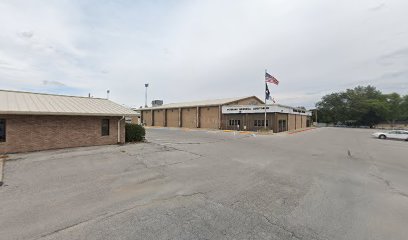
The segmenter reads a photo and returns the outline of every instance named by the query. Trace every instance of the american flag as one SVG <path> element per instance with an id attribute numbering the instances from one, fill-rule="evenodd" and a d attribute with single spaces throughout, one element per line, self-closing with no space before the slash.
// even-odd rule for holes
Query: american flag
<path id="1" fill-rule="evenodd" d="M 274 77 L 268 73 L 265 73 L 265 82 L 270 83 L 277 85 L 279 84 L 279 81 Z"/>

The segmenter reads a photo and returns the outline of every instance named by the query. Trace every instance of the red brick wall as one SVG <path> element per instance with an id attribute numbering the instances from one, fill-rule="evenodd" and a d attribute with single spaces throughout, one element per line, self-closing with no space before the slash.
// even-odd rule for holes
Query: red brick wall
<path id="1" fill-rule="evenodd" d="M 0 115 L 0 119 L 6 119 L 6 142 L 0 142 L 0 153 L 6 153 L 23 152 L 52 149 L 87 146 L 113 144 L 117 144 L 117 128 L 118 122 L 121 117 L 98 117 L 76 116 L 42 116 L 20 115 Z M 109 136 L 101 136 L 101 119 L 110 119 Z M 124 119 L 121 122 L 121 142 L 125 143 L 125 136 Z"/>

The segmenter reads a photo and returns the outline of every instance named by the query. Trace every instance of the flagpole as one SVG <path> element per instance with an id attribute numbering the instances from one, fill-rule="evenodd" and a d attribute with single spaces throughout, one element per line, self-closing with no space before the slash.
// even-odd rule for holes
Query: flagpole
<path id="1" fill-rule="evenodd" d="M 266 93 L 266 81 L 265 84 L 265 94 L 264 92 L 265 97 L 265 101 L 264 104 L 265 102 L 264 111 L 265 109 L 264 114 L 264 127 L 265 131 L 267 129 L 266 126 L 266 120 L 267 116 L 266 107 L 266 100 L 267 102 L 266 96 L 267 98 Z M 265 69 L 265 73 L 264 80 L 265 82 L 265 78 L 267 71 L 267 69 Z"/>

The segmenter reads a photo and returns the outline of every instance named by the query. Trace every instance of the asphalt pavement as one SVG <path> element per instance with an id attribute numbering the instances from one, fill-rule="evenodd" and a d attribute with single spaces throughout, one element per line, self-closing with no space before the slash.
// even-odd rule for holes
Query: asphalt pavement
<path id="1" fill-rule="evenodd" d="M 213 131 L 195 131 L 183 129 L 147 129 L 147 143 L 68 149 L 10 155 L 4 167 L 4 185 L 0 187 L 0 239 L 219 239 L 379 239 L 406 240 L 408 235 L 408 142 L 376 139 L 370 136 L 373 130 L 359 129 L 319 128 L 294 134 L 259 135 L 244 133 Z"/>

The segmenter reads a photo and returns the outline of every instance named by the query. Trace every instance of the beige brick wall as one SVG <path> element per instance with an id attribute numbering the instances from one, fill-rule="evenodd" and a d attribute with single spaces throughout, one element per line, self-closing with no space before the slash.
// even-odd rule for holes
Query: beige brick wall
<path id="1" fill-rule="evenodd" d="M 178 117 L 179 119 L 179 110 L 177 109 L 167 109 L 167 127 L 178 127 L 179 122 Z"/>
<path id="2" fill-rule="evenodd" d="M 140 124 L 140 117 L 135 116 L 137 117 L 131 117 L 131 123 L 134 124 Z"/>
<path id="3" fill-rule="evenodd" d="M 218 129 L 219 125 L 219 107 L 203 107 L 201 108 L 200 109 L 200 127 L 203 128 Z"/>
<path id="4" fill-rule="evenodd" d="M 300 129 L 301 127 L 301 115 L 295 115 L 296 117 L 296 129 Z"/>
<path id="5" fill-rule="evenodd" d="M 192 107 L 194 108 L 183 108 L 182 111 L 182 127 L 187 128 L 196 128 L 196 107 Z"/>
<path id="6" fill-rule="evenodd" d="M 145 110 L 147 111 L 141 111 L 142 116 L 142 120 L 145 125 L 146 123 L 146 126 L 152 126 L 152 115 L 150 110 Z"/>
<path id="7" fill-rule="evenodd" d="M 277 113 L 277 120 L 286 120 L 287 122 L 288 114 L 281 113 Z"/>
<path id="8" fill-rule="evenodd" d="M 121 117 L 97 117 L 75 116 L 41 116 L 19 115 L 0 115 L 0 119 L 6 119 L 6 142 L 0 142 L 0 153 L 5 153 L 24 152 L 51 149 L 65 148 L 86 146 L 116 144 L 117 142 L 117 123 Z M 110 123 L 109 136 L 101 136 L 101 120 L 106 118 L 110 119 Z M 121 121 L 121 142 L 125 143 L 125 135 L 124 120 Z"/>
<path id="9" fill-rule="evenodd" d="M 307 116 L 302 115 L 302 128 L 306 128 L 307 126 Z"/>
<path id="10" fill-rule="evenodd" d="M 154 116 L 153 120 L 154 118 L 154 126 L 159 126 L 163 127 L 164 125 L 164 111 L 163 109 L 161 110 L 154 110 L 153 112 Z"/>
<path id="11" fill-rule="evenodd" d="M 296 119 L 295 121 L 296 116 L 293 114 L 288 114 L 288 131 L 295 130 L 296 128 Z"/>
<path id="12" fill-rule="evenodd" d="M 278 113 L 277 112 L 277 116 L 276 123 L 277 125 L 276 132 L 279 132 L 279 120 L 283 120 L 286 121 L 286 128 L 282 129 L 283 131 L 287 131 L 288 127 L 288 114 Z"/>

